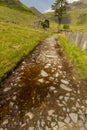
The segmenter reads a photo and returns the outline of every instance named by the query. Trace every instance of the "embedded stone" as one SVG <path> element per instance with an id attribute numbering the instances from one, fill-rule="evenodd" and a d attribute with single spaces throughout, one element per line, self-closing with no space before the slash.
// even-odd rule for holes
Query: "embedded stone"
<path id="1" fill-rule="evenodd" d="M 41 76 L 44 77 L 48 77 L 47 71 L 46 73 L 44 70 L 41 70 Z"/>
<path id="2" fill-rule="evenodd" d="M 24 115 L 27 116 L 31 119 L 33 119 L 34 116 L 33 113 L 29 112 Z"/>
<path id="3" fill-rule="evenodd" d="M 50 89 L 52 91 L 56 89 L 55 87 L 51 86 Z"/>
<path id="4" fill-rule="evenodd" d="M 44 79 L 38 79 L 38 82 L 43 83 L 44 83 Z"/>
<path id="5" fill-rule="evenodd" d="M 70 113 L 69 115 L 73 122 L 76 123 L 77 123 L 78 119 L 78 115 L 75 113 Z"/>
<path id="6" fill-rule="evenodd" d="M 3 122 L 3 126 L 4 125 L 8 124 L 8 119 L 7 119 Z"/>
<path id="7" fill-rule="evenodd" d="M 60 84 L 60 87 L 66 91 L 67 91 L 71 92 L 72 90 L 72 89 L 63 84 Z"/>
<path id="8" fill-rule="evenodd" d="M 63 80 L 60 81 L 64 84 L 68 85 L 69 83 L 69 81 L 61 79 Z"/>
<path id="9" fill-rule="evenodd" d="M 60 128 L 66 125 L 64 124 L 66 123 L 60 122 L 58 122 Z"/>
<path id="10" fill-rule="evenodd" d="M 53 110 L 49 110 L 48 113 L 49 116 L 53 115 L 55 111 Z"/>
<path id="11" fill-rule="evenodd" d="M 7 88 L 6 88 L 2 91 L 6 92 L 12 89 L 9 87 Z"/>

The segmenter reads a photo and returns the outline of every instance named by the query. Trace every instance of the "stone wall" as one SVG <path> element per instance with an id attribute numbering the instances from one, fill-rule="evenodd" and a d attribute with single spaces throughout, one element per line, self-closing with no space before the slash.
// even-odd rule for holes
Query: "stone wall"
<path id="1" fill-rule="evenodd" d="M 87 51 L 87 35 L 85 33 L 81 32 L 74 32 L 76 33 L 72 32 L 64 32 L 65 35 L 70 42 L 75 43 L 75 45 L 81 48 L 82 50 Z"/>

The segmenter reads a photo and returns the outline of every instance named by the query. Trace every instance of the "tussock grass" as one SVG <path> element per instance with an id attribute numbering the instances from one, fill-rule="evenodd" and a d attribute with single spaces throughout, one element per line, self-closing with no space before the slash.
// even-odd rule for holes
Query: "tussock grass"
<path id="1" fill-rule="evenodd" d="M 72 62 L 75 66 L 77 70 L 82 77 L 83 78 L 87 80 L 87 53 L 83 51 L 79 48 L 78 48 L 73 44 L 68 41 L 65 37 L 66 36 L 60 35 L 59 36 L 59 40 L 61 45 L 64 49 L 65 52 L 67 56 Z"/>
<path id="2" fill-rule="evenodd" d="M 46 37 L 50 34 L 48 33 L 43 33 L 43 30 L 25 26 L 13 24 L 10 23 L 0 22 L 0 77 L 6 76 L 5 75 L 6 73 L 16 66 L 16 65 L 22 58 L 24 56 L 28 54 L 29 54 L 30 50 L 31 52 L 35 46 L 39 43 Z"/>

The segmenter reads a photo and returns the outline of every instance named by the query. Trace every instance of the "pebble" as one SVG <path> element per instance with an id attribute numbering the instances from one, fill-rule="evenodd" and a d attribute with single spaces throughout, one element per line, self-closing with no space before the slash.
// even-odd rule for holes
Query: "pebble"
<path id="1" fill-rule="evenodd" d="M 11 98 L 15 101 L 17 97 L 16 96 L 16 95 Z"/>
<path id="2" fill-rule="evenodd" d="M 74 123 L 77 123 L 78 119 L 78 115 L 75 113 L 70 113 L 69 115 L 71 119 Z"/>
<path id="3" fill-rule="evenodd" d="M 79 130 L 86 130 L 84 129 L 86 128 L 83 127 L 79 128 Z"/>
<path id="4" fill-rule="evenodd" d="M 2 91 L 6 92 L 12 89 L 9 87 L 6 88 Z"/>
<path id="5" fill-rule="evenodd" d="M 54 80 L 54 77 L 49 77 L 49 80 L 52 81 Z"/>
<path id="6" fill-rule="evenodd" d="M 59 99 L 62 100 L 63 98 L 63 96 L 59 96 Z"/>
<path id="7" fill-rule="evenodd" d="M 80 106 L 78 102 L 76 102 L 76 107 L 79 108 L 80 108 Z"/>
<path id="8" fill-rule="evenodd" d="M 44 79 L 38 79 L 38 82 L 43 83 L 44 83 Z"/>
<path id="9" fill-rule="evenodd" d="M 44 70 L 41 70 L 41 76 L 44 77 L 48 77 L 47 71 L 46 73 Z"/>
<path id="10" fill-rule="evenodd" d="M 59 73 L 57 73 L 53 76 L 57 78 L 59 75 Z"/>
<path id="11" fill-rule="evenodd" d="M 34 116 L 33 113 L 29 112 L 24 115 L 27 116 L 31 119 L 33 119 Z"/>
<path id="12" fill-rule="evenodd" d="M 5 125 L 8 124 L 8 119 L 7 119 L 1 124 Z"/>
<path id="13" fill-rule="evenodd" d="M 43 68 L 48 68 L 52 65 L 50 64 L 45 64 L 47 65 Z"/>
<path id="14" fill-rule="evenodd" d="M 49 89 L 52 91 L 56 89 L 55 87 L 51 86 Z"/>
<path id="15" fill-rule="evenodd" d="M 56 122 L 51 122 L 51 126 L 54 127 L 56 124 Z"/>
<path id="16" fill-rule="evenodd" d="M 58 130 L 58 125 L 57 125 L 52 128 L 54 130 Z"/>
<path id="17" fill-rule="evenodd" d="M 64 122 L 68 124 L 70 122 L 70 118 L 68 117 L 66 117 L 64 121 L 66 121 Z"/>
<path id="18" fill-rule="evenodd" d="M 41 125 L 43 128 L 45 124 L 45 123 L 43 119 L 42 118 Z"/>
<path id="19" fill-rule="evenodd" d="M 9 107 L 12 108 L 14 104 L 13 102 L 10 102 Z"/>
<path id="20" fill-rule="evenodd" d="M 67 102 L 69 99 L 69 97 L 64 97 L 64 100 Z"/>
<path id="21" fill-rule="evenodd" d="M 26 124 L 26 123 L 25 123 L 21 125 L 21 129 L 22 128 L 27 125 Z"/>
<path id="22" fill-rule="evenodd" d="M 49 116 L 53 115 L 55 111 L 53 110 L 49 110 L 48 113 Z"/>
<path id="23" fill-rule="evenodd" d="M 60 87 L 65 90 L 71 92 L 72 90 L 72 89 L 68 87 L 63 84 L 60 84 Z"/>
<path id="24" fill-rule="evenodd" d="M 61 79 L 63 80 L 60 81 L 64 84 L 68 85 L 70 83 L 66 80 Z"/>
<path id="25" fill-rule="evenodd" d="M 35 130 L 35 128 L 33 127 L 29 127 L 29 130 Z"/>
<path id="26" fill-rule="evenodd" d="M 58 122 L 58 124 L 60 128 L 66 125 L 65 124 L 64 122 L 63 122 Z"/>
<path id="27" fill-rule="evenodd" d="M 47 116 L 47 120 L 50 121 L 51 121 L 51 117 L 49 116 Z"/>

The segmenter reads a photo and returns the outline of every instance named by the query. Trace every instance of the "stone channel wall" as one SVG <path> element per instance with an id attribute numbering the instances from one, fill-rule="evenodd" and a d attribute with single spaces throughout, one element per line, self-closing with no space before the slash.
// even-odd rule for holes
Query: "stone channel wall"
<path id="1" fill-rule="evenodd" d="M 69 41 L 73 43 L 77 46 L 81 48 L 83 50 L 87 52 L 87 35 L 85 33 L 81 32 L 74 32 L 76 33 L 72 32 L 64 32 L 65 35 Z"/>

